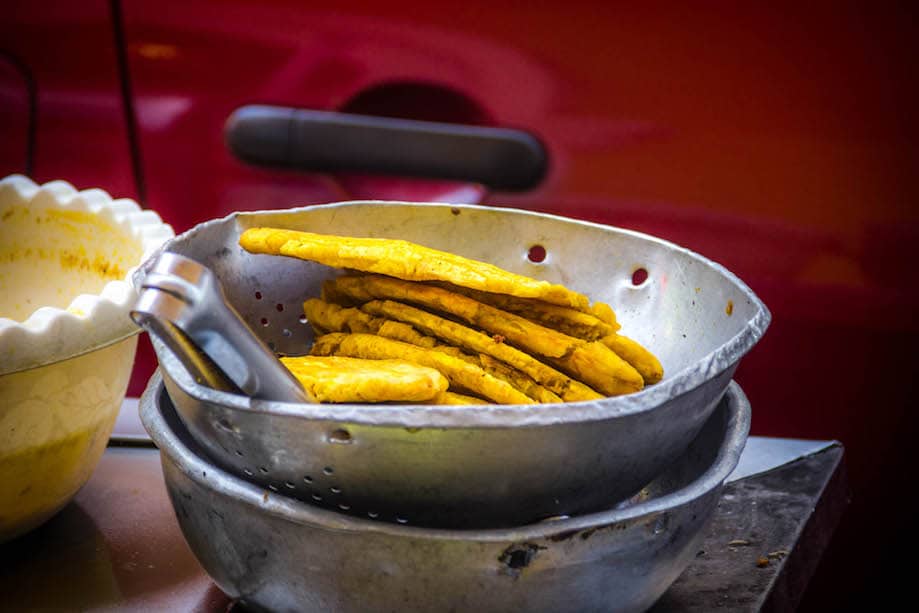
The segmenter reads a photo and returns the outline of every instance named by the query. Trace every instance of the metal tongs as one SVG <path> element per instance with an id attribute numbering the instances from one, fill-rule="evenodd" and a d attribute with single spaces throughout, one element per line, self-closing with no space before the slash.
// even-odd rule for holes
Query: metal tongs
<path id="1" fill-rule="evenodd" d="M 217 390 L 244 394 L 253 398 L 286 402 L 314 402 L 296 379 L 281 363 L 274 354 L 252 331 L 226 300 L 218 279 L 212 271 L 195 260 L 170 252 L 163 252 L 154 262 L 142 282 L 137 302 L 130 314 L 134 322 L 167 347 L 182 363 L 196 381 Z"/>

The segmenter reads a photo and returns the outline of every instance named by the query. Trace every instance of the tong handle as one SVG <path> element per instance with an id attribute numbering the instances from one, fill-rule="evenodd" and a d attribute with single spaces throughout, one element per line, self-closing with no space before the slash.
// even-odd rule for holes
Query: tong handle
<path id="1" fill-rule="evenodd" d="M 170 252 L 164 252 L 158 257 L 141 283 L 140 295 L 130 315 L 135 322 L 169 348 L 196 379 L 218 390 L 240 392 L 253 398 L 289 402 L 313 402 L 298 381 L 281 363 L 270 349 L 256 336 L 226 299 L 216 275 L 209 269 L 195 260 Z"/>

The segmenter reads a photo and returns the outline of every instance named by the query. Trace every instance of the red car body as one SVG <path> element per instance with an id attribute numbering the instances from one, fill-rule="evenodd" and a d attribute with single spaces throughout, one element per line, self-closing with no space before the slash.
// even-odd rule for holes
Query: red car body
<path id="1" fill-rule="evenodd" d="M 853 499 L 803 603 L 805 607 L 837 609 L 874 603 L 878 591 L 898 584 L 897 556 L 912 527 L 914 494 L 908 474 L 915 436 L 919 296 L 912 257 L 918 244 L 915 16 L 908 5 L 884 9 L 853 5 L 820 8 L 724 3 L 694 8 L 683 3 L 625 6 L 603 2 L 528 3 L 471 0 L 458 5 L 412 1 L 359 2 L 90 0 L 78 3 L 15 3 L 5 7 L 0 33 L 0 175 L 23 171 L 39 182 L 63 178 L 80 188 L 99 187 L 158 211 L 177 231 L 236 210 L 270 208 L 362 198 L 469 201 L 539 210 L 636 229 L 674 241 L 720 262 L 749 284 L 771 309 L 774 322 L 762 341 L 744 360 L 736 377 L 753 404 L 753 434 L 843 441 Z M 225 145 L 224 124 L 233 111 L 250 103 L 516 128 L 536 135 L 548 153 L 548 173 L 537 187 L 520 193 L 492 192 L 477 184 L 336 173 L 310 173 L 250 166 L 236 159 Z M 155 363 L 144 342 L 130 393 L 139 394 Z"/>

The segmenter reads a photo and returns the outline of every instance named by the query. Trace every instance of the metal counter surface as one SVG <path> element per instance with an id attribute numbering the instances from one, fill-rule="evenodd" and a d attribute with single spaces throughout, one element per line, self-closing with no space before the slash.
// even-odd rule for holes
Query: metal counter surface
<path id="1" fill-rule="evenodd" d="M 136 399 L 126 400 L 112 440 L 92 478 L 69 505 L 41 528 L 0 547 L 0 610 L 21 611 L 240 611 L 203 572 L 184 540 L 165 489 L 158 455 L 136 418 Z M 704 611 L 717 607 L 743 611 L 791 610 L 800 599 L 847 504 L 848 490 L 841 446 L 836 442 L 750 437 L 741 462 L 730 479 L 697 558 L 655 606 L 653 612 Z"/>

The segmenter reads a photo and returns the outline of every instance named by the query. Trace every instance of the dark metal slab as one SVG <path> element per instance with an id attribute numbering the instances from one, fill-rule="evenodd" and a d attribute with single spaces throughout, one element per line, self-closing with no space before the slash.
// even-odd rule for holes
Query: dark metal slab
<path id="1" fill-rule="evenodd" d="M 697 558 L 654 607 L 654 613 L 724 610 L 737 611 L 791 611 L 796 608 L 837 525 L 849 500 L 842 445 L 835 444 L 819 452 L 775 469 L 728 484 Z"/>

